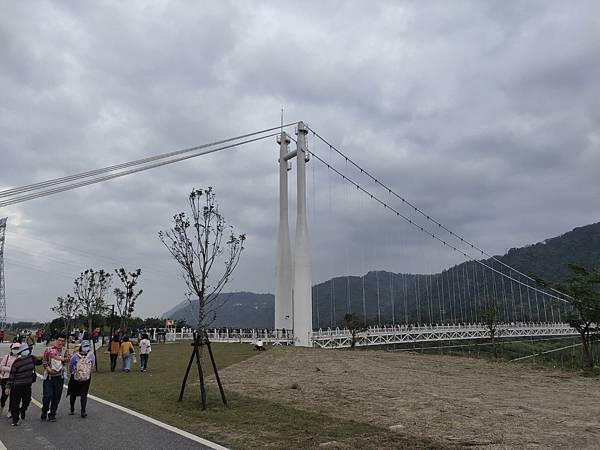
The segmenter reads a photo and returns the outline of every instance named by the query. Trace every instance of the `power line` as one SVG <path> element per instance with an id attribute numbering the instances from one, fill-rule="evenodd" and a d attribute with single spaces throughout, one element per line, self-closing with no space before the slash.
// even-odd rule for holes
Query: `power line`
<path id="1" fill-rule="evenodd" d="M 327 145 L 352 165 L 359 170 L 361 174 L 364 174 L 377 184 L 385 189 L 391 194 L 410 207 L 419 214 L 465 244 L 489 258 L 529 280 L 537 283 L 538 281 L 526 274 L 516 269 L 500 260 L 495 257 L 451 230 L 412 203 L 401 196 L 389 187 L 380 181 L 369 172 L 360 166 L 340 150 L 307 125 L 307 129 L 311 131 L 313 135 Z M 565 297 L 572 298 L 572 297 L 550 286 L 549 289 L 556 293 Z"/>
<path id="2" fill-rule="evenodd" d="M 76 180 L 90 177 L 138 165 L 145 164 L 155 161 L 172 157 L 206 148 L 215 146 L 230 142 L 239 140 L 276 130 L 288 127 L 295 124 L 283 124 L 279 126 L 216 141 L 188 148 L 131 161 L 102 168 L 40 182 L 0 191 L 0 198 L 13 196 L 20 193 L 37 190 L 43 188 Z"/>
<path id="3" fill-rule="evenodd" d="M 0 207 L 3 207 L 39 198 L 85 186 L 147 170 L 200 156 L 235 147 L 245 144 L 273 137 L 281 133 L 273 133 L 268 135 L 258 137 L 211 149 L 206 150 L 190 155 L 181 156 L 170 160 L 159 162 L 117 173 L 95 178 L 50 189 L 10 198 L 0 202 Z"/>

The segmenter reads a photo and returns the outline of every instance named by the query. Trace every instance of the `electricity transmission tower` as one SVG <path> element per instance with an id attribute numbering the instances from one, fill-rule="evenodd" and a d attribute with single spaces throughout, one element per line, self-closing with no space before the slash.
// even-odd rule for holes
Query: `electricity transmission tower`
<path id="1" fill-rule="evenodd" d="M 5 291 L 4 268 L 4 251 L 5 233 L 7 218 L 2 218 L 0 221 L 0 328 L 6 328 L 6 304 Z"/>

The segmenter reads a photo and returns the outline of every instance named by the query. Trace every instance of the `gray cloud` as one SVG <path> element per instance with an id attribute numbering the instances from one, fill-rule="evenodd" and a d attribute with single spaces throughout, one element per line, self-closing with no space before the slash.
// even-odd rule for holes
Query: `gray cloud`
<path id="1" fill-rule="evenodd" d="M 205 2 L 201 6 L 183 3 L 106 2 L 94 4 L 38 2 L 35 7 L 21 3 L 6 4 L 0 22 L 0 156 L 0 188 L 16 186 L 273 126 L 279 123 L 279 109 L 284 106 L 286 120 L 303 120 L 402 195 L 456 231 L 493 253 L 538 241 L 598 220 L 594 207 L 600 194 L 599 71 L 600 67 L 599 8 L 596 2 L 513 2 L 507 3 L 447 2 L 305 2 L 301 9 L 296 2 Z M 181 299 L 185 288 L 157 235 L 184 206 L 191 187 L 214 186 L 228 222 L 248 235 L 248 247 L 231 288 L 272 293 L 277 222 L 277 145 L 273 139 L 67 193 L 5 208 L 0 214 L 9 216 L 6 271 L 9 316 L 50 318 L 49 307 L 57 296 L 70 291 L 73 277 L 85 267 L 142 267 L 145 293 L 137 312 L 143 316 L 159 314 Z M 359 274 L 374 268 L 410 272 L 432 272 L 459 262 L 460 258 L 343 183 L 313 159 L 308 166 L 308 204 L 315 282 L 346 273 Z M 415 213 L 361 176 L 309 134 L 309 148 L 411 217 Z M 295 172 L 290 172 L 291 198 L 295 190 Z"/>

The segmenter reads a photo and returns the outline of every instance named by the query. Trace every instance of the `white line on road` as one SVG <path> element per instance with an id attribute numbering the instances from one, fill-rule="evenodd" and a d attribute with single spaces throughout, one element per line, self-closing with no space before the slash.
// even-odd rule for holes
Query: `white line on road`
<path id="1" fill-rule="evenodd" d="M 143 414 L 117 404 L 108 401 L 90 394 L 88 394 L 88 397 L 98 402 L 114 408 L 136 417 L 184 437 L 216 450 L 229 450 L 228 448 L 195 435 L 186 431 L 180 429 Z M 43 380 L 43 376 L 38 373 L 37 376 Z M 7 450 L 4 448 L 0 447 L 0 450 Z M 65 384 L 64 388 L 68 388 Z"/>
<path id="2" fill-rule="evenodd" d="M 88 394 L 89 398 L 122 411 L 165 429 L 180 435 L 211 448 L 217 450 L 229 450 L 228 448 L 207 440 L 199 437 L 193 434 L 180 429 L 157 420 L 153 418 L 108 401 Z"/>
<path id="3" fill-rule="evenodd" d="M 7 448 L 2 442 L 1 440 L 0 442 L 0 450 L 7 450 Z"/>

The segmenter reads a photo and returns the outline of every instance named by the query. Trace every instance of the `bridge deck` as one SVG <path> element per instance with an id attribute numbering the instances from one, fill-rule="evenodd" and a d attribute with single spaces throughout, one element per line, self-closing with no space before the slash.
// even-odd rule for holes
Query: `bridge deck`
<path id="1" fill-rule="evenodd" d="M 489 328 L 484 324 L 476 324 L 431 325 L 411 326 L 401 325 L 393 326 L 371 327 L 364 331 L 356 334 L 356 346 L 369 346 L 398 344 L 410 342 L 426 342 L 483 339 L 489 339 Z M 508 324 L 499 324 L 496 329 L 497 338 L 516 337 L 569 336 L 577 335 L 577 331 L 565 323 L 512 323 Z M 254 330 L 242 331 L 228 330 L 224 332 L 215 330 L 208 334 L 212 342 L 220 342 L 254 343 L 260 338 L 265 343 L 270 343 L 274 345 L 292 345 L 294 341 L 292 334 L 263 330 Z M 314 347 L 323 348 L 341 348 L 350 347 L 352 340 L 352 335 L 349 329 L 335 329 L 319 330 L 312 333 L 311 339 Z"/>

